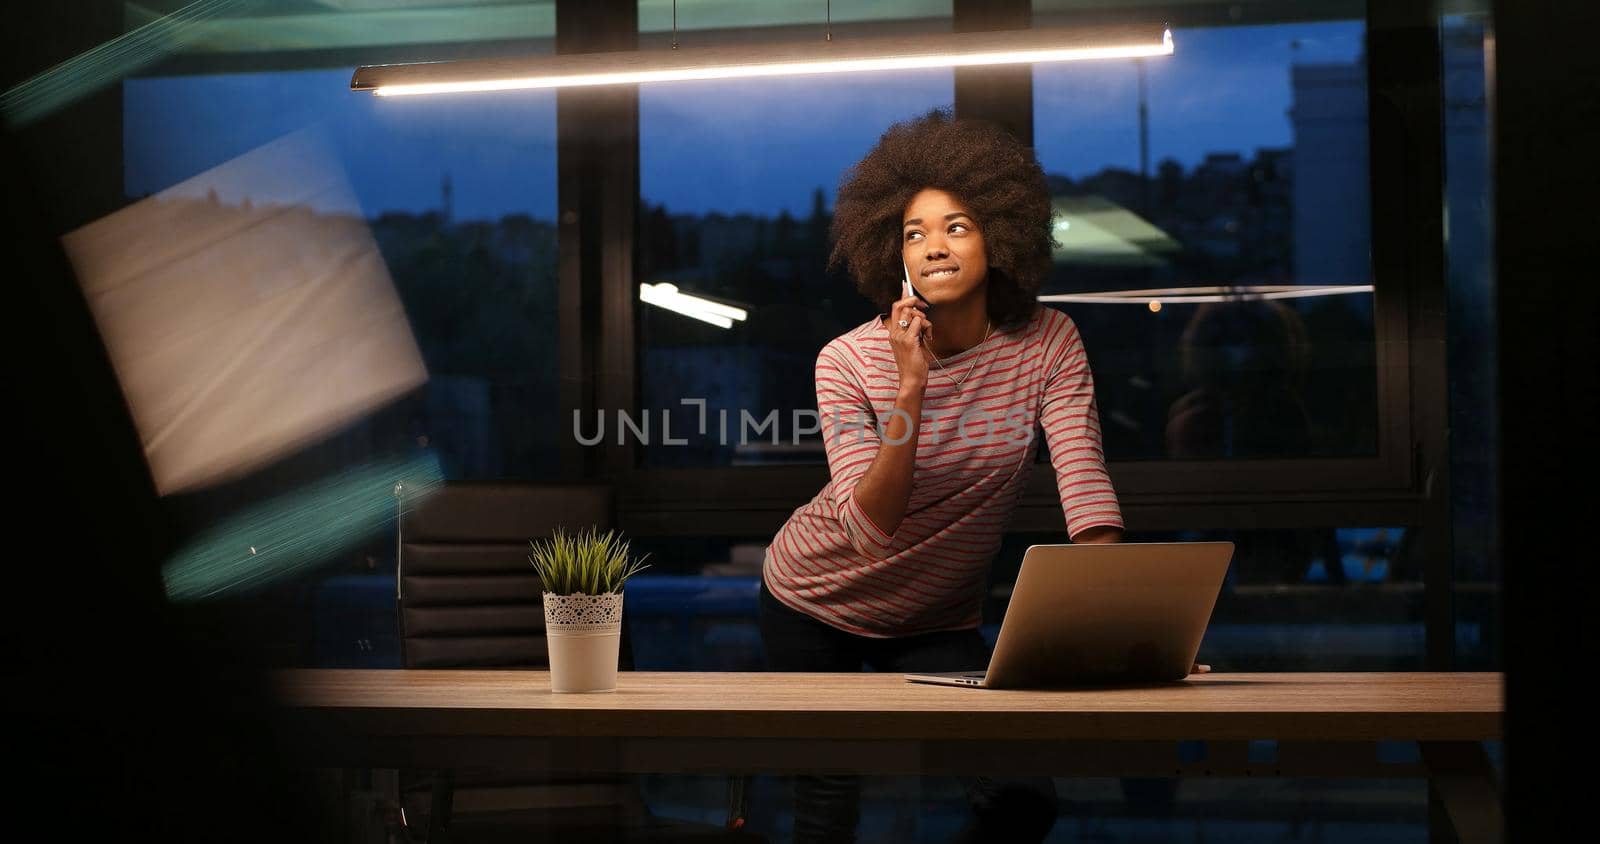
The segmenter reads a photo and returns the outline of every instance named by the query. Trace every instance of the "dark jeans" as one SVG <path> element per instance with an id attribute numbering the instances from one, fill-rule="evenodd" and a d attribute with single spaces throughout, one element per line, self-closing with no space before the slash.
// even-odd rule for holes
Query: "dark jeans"
<path id="1" fill-rule="evenodd" d="M 989 648 L 977 629 L 883 639 L 864 637 L 841 631 L 786 606 L 773 596 L 762 583 L 759 625 L 769 670 L 807 672 L 858 672 L 866 665 L 877 671 L 891 673 L 981 670 L 988 666 Z M 961 777 L 975 814 L 955 841 L 1039 842 L 1048 834 L 1056 819 L 1056 791 L 1050 777 Z M 855 775 L 804 775 L 795 777 L 795 844 L 815 842 L 854 842 L 860 811 L 860 777 Z"/>

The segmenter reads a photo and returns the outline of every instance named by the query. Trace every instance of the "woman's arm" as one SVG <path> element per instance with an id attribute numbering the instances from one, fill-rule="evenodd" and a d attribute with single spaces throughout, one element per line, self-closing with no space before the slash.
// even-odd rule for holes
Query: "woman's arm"
<path id="1" fill-rule="evenodd" d="M 908 505 L 919 436 L 923 399 L 928 379 L 929 365 L 926 348 L 920 338 L 933 327 L 922 311 L 927 306 L 915 296 L 908 296 L 896 302 L 885 325 L 896 362 L 899 384 L 894 411 L 885 426 L 876 457 L 855 488 L 855 499 L 863 512 L 884 535 L 892 537 L 905 515 Z M 906 320 L 910 325 L 902 330 L 897 323 Z"/>
<path id="2" fill-rule="evenodd" d="M 1046 375 L 1040 417 L 1070 538 L 1074 542 L 1115 542 L 1121 538 L 1123 523 L 1117 499 L 1106 470 L 1092 375 L 1081 339 L 1072 321 L 1064 316 L 1052 318 L 1045 339 Z"/>
<path id="3" fill-rule="evenodd" d="M 856 549 L 866 556 L 881 559 L 891 553 L 893 537 L 905 515 L 910 494 L 924 392 L 928 376 L 928 358 L 917 337 L 931 325 L 921 314 L 920 300 L 910 297 L 897 302 L 886 325 L 900 378 L 895 407 L 880 431 L 871 417 L 875 411 L 855 371 L 848 348 L 832 344 L 819 355 L 816 377 L 818 407 L 838 517 Z M 904 330 L 897 325 L 901 318 L 910 324 Z"/>
<path id="4" fill-rule="evenodd" d="M 906 420 L 920 420 L 924 389 L 903 384 L 896 396 L 895 410 L 904 412 L 891 414 L 874 460 L 856 486 L 855 499 L 866 516 L 885 534 L 892 537 L 907 512 L 920 425 L 908 425 Z"/>
<path id="5" fill-rule="evenodd" d="M 1108 544 L 1120 542 L 1123 537 L 1123 529 L 1104 525 L 1086 528 L 1070 538 L 1073 543 L 1084 544 Z"/>

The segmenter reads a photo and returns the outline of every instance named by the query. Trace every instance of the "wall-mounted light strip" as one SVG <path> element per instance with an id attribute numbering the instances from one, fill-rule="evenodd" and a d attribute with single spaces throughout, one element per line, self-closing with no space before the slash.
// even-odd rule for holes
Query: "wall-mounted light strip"
<path id="1" fill-rule="evenodd" d="M 1164 26 L 1134 26 L 1057 28 L 881 37 L 778 44 L 747 44 L 667 50 L 531 56 L 517 58 L 358 67 L 350 88 L 385 96 L 537 89 L 677 81 L 759 77 L 1164 56 L 1173 53 L 1172 35 Z"/>
<path id="2" fill-rule="evenodd" d="M 727 329 L 731 328 L 734 321 L 745 321 L 748 315 L 746 310 L 681 292 L 674 284 L 662 282 L 654 284 L 641 284 L 639 292 L 640 301 L 660 307 Z"/>

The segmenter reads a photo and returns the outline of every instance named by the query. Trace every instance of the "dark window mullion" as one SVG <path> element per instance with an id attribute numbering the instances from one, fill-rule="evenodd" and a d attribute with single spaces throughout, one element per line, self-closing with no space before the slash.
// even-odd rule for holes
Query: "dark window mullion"
<path id="1" fill-rule="evenodd" d="M 1448 395 L 1445 338 L 1445 300 L 1442 73 L 1437 14 L 1429 0 L 1406 0 L 1369 5 L 1367 46 L 1373 274 L 1377 290 L 1378 324 L 1391 332 L 1405 331 L 1402 343 L 1380 333 L 1379 364 L 1392 375 L 1401 372 L 1396 356 L 1405 354 L 1408 395 L 1393 395 L 1395 389 L 1380 397 L 1387 422 L 1404 413 L 1410 435 L 1403 441 L 1380 442 L 1380 447 L 1414 460 L 1414 485 L 1419 502 L 1422 571 L 1425 588 L 1426 665 L 1433 670 L 1448 670 L 1454 665 L 1453 572 L 1449 492 Z"/>
<path id="2" fill-rule="evenodd" d="M 563 478 L 574 479 L 616 474 L 631 466 L 631 446 L 616 446 L 614 437 L 592 448 L 579 444 L 571 429 L 575 410 L 590 427 L 599 411 L 610 420 L 618 409 L 635 410 L 636 400 L 632 304 L 631 297 L 638 184 L 637 86 L 557 90 L 559 247 L 560 385 L 561 418 L 558 433 Z M 557 54 L 629 50 L 637 46 L 637 4 L 632 0 L 558 0 L 556 8 L 556 50 Z"/>

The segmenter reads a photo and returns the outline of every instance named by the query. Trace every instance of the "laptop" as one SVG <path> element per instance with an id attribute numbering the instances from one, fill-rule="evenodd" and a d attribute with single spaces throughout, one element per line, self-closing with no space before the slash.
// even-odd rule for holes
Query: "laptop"
<path id="1" fill-rule="evenodd" d="M 1034 545 L 1026 551 L 987 671 L 906 674 L 907 681 L 998 689 L 1014 689 L 1135 682 L 1180 681 L 1190 673 L 1234 550 L 1232 542 L 1186 542 L 1053 545 Z"/>

